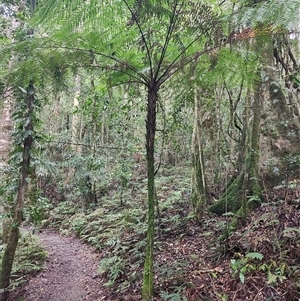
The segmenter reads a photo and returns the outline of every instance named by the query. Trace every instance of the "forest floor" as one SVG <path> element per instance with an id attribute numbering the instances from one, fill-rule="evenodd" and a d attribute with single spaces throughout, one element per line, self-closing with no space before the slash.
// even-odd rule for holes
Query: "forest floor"
<path id="1" fill-rule="evenodd" d="M 55 231 L 46 229 L 37 235 L 48 254 L 43 271 L 34 277 L 21 289 L 15 292 L 12 297 L 14 301 L 68 301 L 96 301 L 105 300 L 105 295 L 101 279 L 97 273 L 97 269 L 99 261 L 99 254 L 87 245 L 74 236 L 68 236 L 62 235 Z"/>
<path id="2" fill-rule="evenodd" d="M 180 177 L 169 174 L 162 175 L 157 182 L 159 199 L 163 200 L 160 204 L 160 211 L 156 226 L 155 249 L 155 289 L 156 295 L 153 301 L 275 301 L 300 301 L 300 181 L 291 183 L 291 188 L 281 186 L 265 191 L 264 200 L 260 207 L 248 214 L 246 221 L 239 223 L 237 230 L 229 236 L 227 240 L 219 241 L 220 237 L 234 216 L 232 212 L 218 217 L 207 212 L 201 225 L 192 218 L 188 197 L 189 179 L 183 172 Z M 141 291 L 146 229 L 145 216 L 145 198 L 144 181 L 135 180 L 136 184 L 123 195 L 123 203 L 114 195 L 103 196 L 101 205 L 86 213 L 75 207 L 77 205 L 68 201 L 56 203 L 48 218 L 52 224 L 46 223 L 45 227 L 57 227 L 63 235 L 46 229 L 38 235 L 49 255 L 46 261 L 44 270 L 15 292 L 13 301 L 100 301 L 141 301 Z M 89 247 L 84 241 L 89 242 Z"/>
<path id="3" fill-rule="evenodd" d="M 266 206 L 255 211 L 249 219 L 247 224 L 222 245 L 217 246 L 215 238 L 222 220 L 218 218 L 210 219 L 201 226 L 191 221 L 186 227 L 175 230 L 172 236 L 166 237 L 159 247 L 156 253 L 156 268 L 165 275 L 164 280 L 156 278 L 156 291 L 165 292 L 153 300 L 199 300 L 203 301 L 226 300 L 240 301 L 245 300 L 254 300 L 258 301 L 267 300 L 299 300 L 299 288 L 295 287 L 295 282 L 299 276 L 299 270 L 297 266 L 299 262 L 299 245 L 295 244 L 295 239 L 298 235 L 293 233 L 299 229 L 300 211 L 294 206 L 286 206 L 278 210 L 274 207 Z M 55 231 L 45 230 L 38 235 L 48 254 L 44 270 L 28 282 L 22 289 L 15 292 L 13 301 L 98 301 L 102 300 L 111 301 L 140 301 L 139 286 L 132 285 L 121 293 L 116 293 L 113 288 L 107 288 L 103 284 L 107 280 L 105 276 L 97 274 L 99 259 L 102 255 L 74 236 L 62 235 Z M 276 238 L 286 240 L 280 246 Z M 283 232 L 278 228 L 283 226 L 289 231 Z M 296 223 L 298 227 L 294 228 Z"/>

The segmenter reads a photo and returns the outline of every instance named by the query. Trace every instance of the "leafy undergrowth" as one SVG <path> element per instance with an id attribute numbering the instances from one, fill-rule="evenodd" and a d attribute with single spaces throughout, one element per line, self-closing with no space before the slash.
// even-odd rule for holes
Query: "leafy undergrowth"
<path id="1" fill-rule="evenodd" d="M 29 233 L 24 233 L 19 240 L 12 269 L 10 290 L 13 290 L 20 285 L 25 282 L 31 276 L 42 270 L 44 262 L 47 256 L 47 254 L 41 245 L 37 237 L 33 236 Z M 3 252 L 4 250 L 3 245 L 1 245 L 0 260 L 2 261 Z"/>
<path id="2" fill-rule="evenodd" d="M 190 301 L 197 300 L 257 300 L 300 300 L 299 268 L 300 260 L 300 214 L 297 202 L 289 203 L 276 199 L 276 190 L 273 198 L 249 215 L 245 224 L 239 226 L 237 231 L 226 240 L 220 243 L 218 239 L 232 218 L 231 214 L 221 217 L 207 215 L 200 226 L 192 219 L 189 199 L 190 181 L 189 170 L 162 170 L 156 181 L 157 196 L 158 200 L 155 248 L 155 278 L 156 300 Z M 101 252 L 102 258 L 98 269 L 107 279 L 107 285 L 111 294 L 107 300 L 140 300 L 146 231 L 146 217 L 147 199 L 146 180 L 137 176 L 132 178 L 130 184 L 121 196 L 117 189 L 104 196 L 94 209 L 87 212 L 69 202 L 60 203 L 51 213 L 50 220 L 60 227 L 63 233 L 75 232 L 78 236 L 87 241 Z"/>

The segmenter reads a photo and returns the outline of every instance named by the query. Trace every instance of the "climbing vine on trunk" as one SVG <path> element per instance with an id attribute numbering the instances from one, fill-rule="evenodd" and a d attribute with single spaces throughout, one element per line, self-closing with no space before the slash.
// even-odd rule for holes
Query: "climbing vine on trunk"
<path id="1" fill-rule="evenodd" d="M 30 173 L 31 152 L 34 139 L 34 124 L 36 121 L 34 110 L 35 104 L 34 87 L 33 82 L 30 82 L 26 90 L 22 88 L 20 88 L 23 93 L 23 97 L 17 100 L 16 106 L 16 110 L 13 116 L 16 123 L 16 130 L 14 134 L 14 149 L 12 153 L 16 159 L 16 153 L 21 153 L 21 162 L 19 168 L 19 175 L 15 201 L 11 207 L 11 212 L 6 213 L 11 216 L 10 227 L 8 233 L 8 237 L 2 260 L 2 267 L 0 279 L 1 297 L 1 301 L 6 301 L 9 297 L 9 289 L 12 267 L 20 233 L 19 230 L 22 220 L 22 216 L 24 204 L 24 200 L 28 181 L 28 177 Z M 9 163 L 11 164 L 18 163 L 13 161 L 13 156 Z"/>

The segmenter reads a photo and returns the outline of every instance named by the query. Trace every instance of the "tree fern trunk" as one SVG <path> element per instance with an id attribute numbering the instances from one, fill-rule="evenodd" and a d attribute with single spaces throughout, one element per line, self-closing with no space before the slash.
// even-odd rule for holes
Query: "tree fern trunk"
<path id="1" fill-rule="evenodd" d="M 153 273 L 153 266 L 154 258 L 153 254 L 154 248 L 154 220 L 155 200 L 154 177 L 154 149 L 156 126 L 156 106 L 158 98 L 158 88 L 155 84 L 149 88 L 148 93 L 147 115 L 146 126 L 146 141 L 147 163 L 148 187 L 148 220 L 147 235 L 146 256 L 144 265 L 143 282 L 142 296 L 143 300 L 151 300 L 154 294 Z"/>

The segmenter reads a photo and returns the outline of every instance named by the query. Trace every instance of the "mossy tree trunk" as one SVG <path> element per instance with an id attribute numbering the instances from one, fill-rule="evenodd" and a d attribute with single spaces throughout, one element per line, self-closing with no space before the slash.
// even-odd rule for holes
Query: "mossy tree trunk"
<path id="1" fill-rule="evenodd" d="M 259 177 L 259 158 L 260 122 L 260 110 L 261 106 L 259 104 L 261 103 L 260 90 L 261 83 L 258 83 L 252 104 L 252 111 L 253 117 L 251 124 L 245 123 L 243 132 L 244 139 L 240 151 L 245 152 L 240 156 L 245 158 L 243 167 L 240 167 L 238 176 L 230 183 L 221 199 L 215 204 L 209 208 L 209 211 L 221 215 L 228 212 L 232 212 L 236 214 L 227 226 L 223 234 L 220 239 L 222 240 L 227 238 L 231 232 L 234 232 L 240 220 L 244 221 L 246 218 L 248 208 L 253 208 L 261 199 L 261 189 Z"/>
<path id="2" fill-rule="evenodd" d="M 257 75 L 257 79 L 254 85 L 253 99 L 250 103 L 251 94 L 247 92 L 247 101 L 245 105 L 244 112 L 242 136 L 242 140 L 240 144 L 240 152 L 237 163 L 238 173 L 237 177 L 229 184 L 224 194 L 218 202 L 209 208 L 209 211 L 221 215 L 227 212 L 231 212 L 235 213 L 235 216 L 227 227 L 225 233 L 221 236 L 221 240 L 227 238 L 229 234 L 235 230 L 238 224 L 239 220 L 245 220 L 247 213 L 247 209 L 256 206 L 261 200 L 261 187 L 259 171 L 260 145 L 260 125 L 263 93 L 262 92 L 265 87 L 264 79 L 260 77 L 260 70 Z M 262 46 L 259 39 L 254 42 L 254 49 L 258 51 Z M 250 115 L 247 108 L 251 105 L 252 113 L 252 121 L 248 122 Z"/>
<path id="3" fill-rule="evenodd" d="M 258 89 L 254 96 L 252 107 L 252 111 L 253 117 L 251 125 L 245 124 L 244 126 L 247 130 L 243 129 L 244 135 L 243 142 L 240 149 L 243 153 L 238 157 L 244 157 L 244 166 L 241 168 L 241 161 L 238 161 L 239 167 L 239 173 L 237 176 L 228 186 L 225 193 L 219 201 L 209 208 L 210 211 L 219 215 L 230 211 L 234 213 L 238 211 L 245 201 L 243 191 L 247 190 L 247 197 L 249 197 L 251 201 L 256 201 L 260 200 L 261 194 L 261 188 L 259 178 L 259 152 L 260 148 L 259 144 L 260 134 L 260 108 L 261 98 L 260 100 L 259 86 Z M 249 132 L 247 135 L 244 133 Z"/>
<path id="4" fill-rule="evenodd" d="M 25 192 L 26 192 L 27 180 L 29 173 L 31 153 L 33 138 L 33 113 L 34 91 L 33 83 L 31 83 L 27 86 L 25 107 L 23 110 L 24 114 L 24 118 L 26 122 L 24 128 L 21 129 L 23 137 L 22 156 L 22 160 L 20 168 L 17 196 L 15 205 L 12 213 L 13 219 L 9 230 L 8 239 L 2 259 L 2 268 L 0 281 L 1 295 L 1 301 L 8 301 L 10 280 L 12 267 L 16 249 L 17 247 L 19 236 L 19 228 L 22 221 L 22 216 Z"/>
<path id="5" fill-rule="evenodd" d="M 147 108 L 146 131 L 146 149 L 147 165 L 148 187 L 148 212 L 147 233 L 146 256 L 144 265 L 143 280 L 142 296 L 143 300 L 151 300 L 154 295 L 153 273 L 154 253 L 154 231 L 155 209 L 155 192 L 154 179 L 155 175 L 154 158 L 155 137 L 156 127 L 156 109 L 158 98 L 158 94 L 159 86 L 155 82 L 148 87 Z"/>
<path id="6" fill-rule="evenodd" d="M 201 104 L 197 96 L 197 91 L 195 88 L 194 95 L 194 124 L 192 140 L 192 195 L 191 197 L 194 214 L 197 221 L 201 222 L 206 204 L 207 203 L 206 196 L 206 185 L 204 164 L 202 146 L 201 123 Z"/>
<path id="7" fill-rule="evenodd" d="M 225 192 L 218 202 L 214 205 L 210 206 L 209 211 L 218 214 L 216 215 L 221 215 L 228 212 L 237 212 L 242 205 L 244 186 L 246 168 L 247 148 L 248 150 L 247 144 L 249 140 L 249 134 L 251 131 L 249 123 L 249 115 L 250 97 L 250 93 L 247 93 L 247 95 L 243 113 L 241 133 L 240 134 L 241 137 L 239 142 L 237 160 L 236 165 L 237 175 L 234 177 L 229 179 L 227 185 Z"/>

